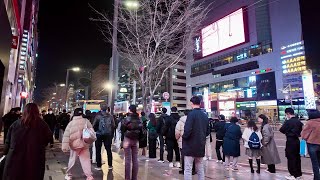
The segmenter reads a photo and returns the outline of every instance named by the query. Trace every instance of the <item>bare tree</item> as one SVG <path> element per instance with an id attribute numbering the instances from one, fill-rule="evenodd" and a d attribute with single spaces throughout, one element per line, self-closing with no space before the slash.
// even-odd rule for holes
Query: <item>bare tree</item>
<path id="1" fill-rule="evenodd" d="M 41 94 L 44 99 L 44 101 L 40 103 L 42 107 L 43 106 L 46 106 L 50 103 L 48 102 L 54 103 L 58 106 L 57 107 L 59 110 L 65 108 L 63 107 L 65 100 L 66 96 L 64 95 L 66 94 L 65 89 L 64 87 L 60 87 L 56 85 L 52 86 L 50 86 L 42 90 Z"/>
<path id="2" fill-rule="evenodd" d="M 135 10 L 126 8 L 125 4 L 121 4 L 119 8 L 118 25 L 113 27 L 112 21 L 107 15 L 91 7 L 97 15 L 90 20 L 100 22 L 101 32 L 108 41 L 112 42 L 112 28 L 117 28 L 118 36 L 117 50 L 121 58 L 131 63 L 124 69 L 129 72 L 142 88 L 142 96 L 144 108 L 146 110 L 148 100 L 151 103 L 155 93 L 165 76 L 167 71 L 173 67 L 183 59 L 187 53 L 192 51 L 192 41 L 195 34 L 199 29 L 201 23 L 206 16 L 209 10 L 208 6 L 204 7 L 203 3 L 196 3 L 197 0 L 139 0 L 139 8 Z M 150 111 L 151 106 L 148 107 Z"/>

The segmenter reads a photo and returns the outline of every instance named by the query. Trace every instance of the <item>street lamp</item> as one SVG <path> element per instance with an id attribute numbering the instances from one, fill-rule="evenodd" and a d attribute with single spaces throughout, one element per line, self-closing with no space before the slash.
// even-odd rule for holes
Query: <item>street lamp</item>
<path id="1" fill-rule="evenodd" d="M 119 3 L 123 0 L 115 0 L 114 3 L 114 11 L 113 28 L 112 41 L 113 39 L 112 46 L 112 52 L 111 71 L 110 80 L 113 82 L 118 82 L 117 79 L 118 60 L 117 45 L 117 35 L 118 23 Z M 138 9 L 139 5 L 139 4 L 138 0 L 126 0 L 122 2 L 126 3 L 124 5 L 129 9 Z M 111 112 L 113 115 L 114 106 L 114 102 L 116 97 L 116 93 L 117 93 L 115 88 L 113 88 L 110 95 L 110 99 L 108 103 L 110 107 Z"/>
<path id="2" fill-rule="evenodd" d="M 66 84 L 65 82 L 66 90 L 66 101 L 65 99 L 66 110 L 68 110 L 68 89 L 69 83 L 68 85 L 69 81 L 68 83 L 69 79 L 69 71 L 79 72 L 81 69 L 78 67 L 75 67 L 67 69 L 66 78 Z"/>

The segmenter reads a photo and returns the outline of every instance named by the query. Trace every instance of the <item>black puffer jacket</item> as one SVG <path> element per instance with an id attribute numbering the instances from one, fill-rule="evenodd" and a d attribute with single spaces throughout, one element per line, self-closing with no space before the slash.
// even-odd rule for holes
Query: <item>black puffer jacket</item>
<path id="1" fill-rule="evenodd" d="M 166 138 L 169 139 L 176 140 L 175 135 L 175 130 L 177 122 L 180 120 L 180 117 L 178 113 L 173 113 L 175 112 L 171 113 L 170 117 L 168 119 L 167 117 L 166 124 L 167 128 L 168 126 L 168 132 L 167 130 Z"/>
<path id="2" fill-rule="evenodd" d="M 223 141 L 226 131 L 225 128 L 226 121 L 219 121 L 215 123 L 215 128 L 214 126 L 216 133 L 216 140 L 220 140 Z"/>
<path id="3" fill-rule="evenodd" d="M 135 140 L 139 140 L 142 134 L 142 126 L 143 126 L 138 114 L 134 113 L 129 113 L 131 114 L 128 114 L 127 118 L 123 121 L 122 126 L 122 131 L 124 132 L 124 136 L 130 139 Z"/>

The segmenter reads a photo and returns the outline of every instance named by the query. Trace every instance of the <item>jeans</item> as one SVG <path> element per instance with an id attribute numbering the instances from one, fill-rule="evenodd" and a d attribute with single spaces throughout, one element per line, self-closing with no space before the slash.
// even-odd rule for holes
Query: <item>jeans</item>
<path id="1" fill-rule="evenodd" d="M 91 167 L 90 156 L 89 149 L 81 149 L 76 151 L 70 150 L 70 156 L 68 165 L 67 174 L 70 177 L 72 177 L 72 169 L 75 164 L 76 161 L 78 157 L 79 157 L 83 171 L 87 178 L 87 180 L 89 180 L 93 179 L 92 174 Z"/>
<path id="2" fill-rule="evenodd" d="M 112 140 L 112 136 L 108 135 L 103 135 L 105 136 L 98 135 L 95 143 L 96 149 L 96 157 L 97 167 L 101 168 L 100 167 L 102 166 L 101 153 L 102 143 L 104 143 L 105 148 L 107 152 L 108 158 L 108 164 L 111 168 L 112 166 L 112 160 L 113 160 L 111 148 Z"/>
<path id="3" fill-rule="evenodd" d="M 205 178 L 204 170 L 203 157 L 197 157 L 185 156 L 184 159 L 185 163 L 184 172 L 184 180 L 192 180 L 192 171 L 193 163 L 195 160 L 195 165 L 197 174 L 198 176 L 198 180 L 204 180 Z"/>
<path id="4" fill-rule="evenodd" d="M 177 140 L 167 139 L 166 141 L 167 145 L 167 149 L 168 153 L 167 160 L 170 162 L 174 161 L 173 160 L 173 151 L 175 152 L 176 160 L 176 162 L 180 162 L 180 154 L 178 145 Z"/>
<path id="5" fill-rule="evenodd" d="M 236 169 L 237 168 L 238 158 L 239 157 L 231 157 L 233 158 L 232 167 L 232 168 Z M 225 166 L 228 168 L 230 165 L 230 164 L 231 160 L 230 162 L 231 156 L 226 156 Z"/>
<path id="6" fill-rule="evenodd" d="M 288 162 L 287 160 L 288 169 L 289 173 L 296 178 L 302 176 L 301 165 L 300 146 L 300 142 L 298 138 L 294 138 L 288 137 L 286 143 L 286 147 L 285 152 Z"/>
<path id="7" fill-rule="evenodd" d="M 137 180 L 138 172 L 139 168 L 138 159 L 138 155 L 139 141 L 137 140 L 133 140 L 125 137 L 124 140 L 123 145 L 125 156 L 125 180 Z M 132 170 L 132 177 L 130 176 L 131 172 L 131 160 L 133 165 Z"/>
<path id="8" fill-rule="evenodd" d="M 149 158 L 156 158 L 156 151 L 157 151 L 156 147 L 157 139 L 149 139 Z"/>
<path id="9" fill-rule="evenodd" d="M 320 151 L 320 145 L 316 144 L 309 144 L 308 142 L 307 146 L 311 161 L 314 174 L 314 180 L 320 180 L 319 168 L 320 168 L 319 166 L 320 160 L 318 155 Z"/>
<path id="10" fill-rule="evenodd" d="M 163 156 L 164 152 L 164 139 L 162 135 L 159 135 L 160 147 L 160 160 L 164 160 Z"/>
<path id="11" fill-rule="evenodd" d="M 223 160 L 221 161 L 225 162 L 225 156 L 223 153 L 223 157 L 221 157 L 221 153 L 220 148 L 224 147 L 223 146 L 223 141 L 216 141 L 216 149 L 215 147 L 216 151 L 216 152 L 218 160 Z"/>

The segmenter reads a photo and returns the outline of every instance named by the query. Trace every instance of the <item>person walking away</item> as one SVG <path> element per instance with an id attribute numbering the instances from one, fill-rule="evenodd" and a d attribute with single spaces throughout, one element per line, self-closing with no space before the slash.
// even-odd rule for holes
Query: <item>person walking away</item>
<path id="1" fill-rule="evenodd" d="M 216 139 L 216 148 L 215 146 L 217 157 L 217 163 L 221 163 L 225 162 L 225 157 L 224 152 L 222 157 L 221 155 L 221 150 L 220 150 L 223 146 L 223 141 L 225 134 L 225 124 L 226 126 L 225 116 L 223 115 L 219 115 L 218 117 L 219 121 L 215 123 Z"/>
<path id="2" fill-rule="evenodd" d="M 63 109 L 63 111 L 61 115 L 59 115 L 58 119 L 60 120 L 58 120 L 60 123 L 60 133 L 59 137 L 62 137 L 58 140 L 61 142 L 62 142 L 62 138 L 65 130 L 67 126 L 70 121 L 70 115 L 68 114 L 67 113 L 65 109 Z"/>
<path id="3" fill-rule="evenodd" d="M 149 151 L 149 158 L 156 158 L 156 154 L 157 146 L 156 148 L 158 134 L 156 130 L 157 123 L 156 118 L 154 113 L 150 113 L 149 116 L 148 115 L 150 122 L 149 120 L 147 127 L 148 131 L 148 135 Z"/>
<path id="4" fill-rule="evenodd" d="M 138 173 L 139 167 L 138 160 L 138 156 L 139 138 L 141 138 L 142 134 L 142 124 L 136 109 L 136 105 L 130 105 L 129 109 L 130 113 L 129 111 L 127 118 L 124 121 L 122 127 L 123 131 L 125 132 L 124 135 L 124 139 L 123 146 L 125 154 L 125 180 L 137 180 Z M 131 172 L 131 161 L 132 163 L 132 175 Z"/>
<path id="5" fill-rule="evenodd" d="M 183 138 L 182 143 L 182 152 L 184 156 L 185 165 L 184 174 L 184 180 L 192 180 L 192 165 L 195 160 L 196 171 L 198 175 L 198 180 L 204 180 L 204 169 L 203 158 L 205 155 L 205 150 L 206 138 L 210 132 L 209 125 L 209 121 L 207 116 L 200 108 L 201 99 L 197 96 L 193 96 L 190 101 L 192 105 L 193 110 L 188 114 L 184 129 L 184 133 L 182 137 Z"/>
<path id="6" fill-rule="evenodd" d="M 97 139 L 95 143 L 96 151 L 96 161 L 97 165 L 96 170 L 101 171 L 102 162 L 101 158 L 101 154 L 102 142 L 107 152 L 109 170 L 113 169 L 112 162 L 113 159 L 111 147 L 113 138 L 115 125 L 113 117 L 108 110 L 109 109 L 106 105 L 102 104 L 101 107 L 101 112 L 96 115 L 93 125 L 95 131 L 97 136 Z"/>
<path id="7" fill-rule="evenodd" d="M 239 120 L 237 117 L 231 117 L 230 122 L 231 123 L 226 123 L 225 127 L 226 131 L 223 142 L 223 152 L 226 158 L 225 161 L 225 166 L 226 170 L 229 170 L 230 162 L 231 158 L 233 159 L 232 168 L 232 170 L 236 171 L 238 170 L 237 166 L 238 160 L 239 155 L 240 157 L 240 140 L 242 136 L 241 127 L 237 124 Z"/>
<path id="8" fill-rule="evenodd" d="M 174 166 L 179 168 L 181 167 L 180 162 L 180 153 L 178 143 L 176 138 L 175 137 L 175 130 L 177 122 L 180 120 L 180 117 L 177 111 L 177 109 L 176 107 L 172 107 L 171 110 L 171 115 L 167 119 L 165 123 L 165 125 L 167 128 L 167 132 L 165 136 L 166 138 L 166 142 L 168 154 L 167 159 L 169 162 L 169 166 L 170 168 L 174 167 Z M 173 152 L 175 152 L 176 161 L 174 165 L 173 161 Z"/>
<path id="9" fill-rule="evenodd" d="M 91 123 L 90 122 L 90 121 L 82 117 L 83 113 L 83 109 L 81 108 L 76 108 L 74 112 L 73 120 L 68 124 L 64 134 L 63 136 L 62 147 L 62 152 L 66 152 L 70 151 L 70 155 L 69 160 L 68 167 L 65 178 L 67 180 L 71 180 L 72 178 L 72 171 L 76 161 L 78 157 L 79 157 L 82 168 L 87 178 L 87 180 L 92 180 L 94 179 L 92 175 L 89 148 L 90 144 L 85 143 L 82 138 L 82 132 L 87 124 L 87 128 L 93 128 Z"/>
<path id="10" fill-rule="evenodd" d="M 257 173 L 260 174 L 260 170 L 261 160 L 260 161 L 261 155 L 261 149 L 262 145 L 261 141 L 262 139 L 262 135 L 256 124 L 254 120 L 249 120 L 247 126 L 244 131 L 242 137 L 244 141 L 244 147 L 246 148 L 246 152 L 245 153 L 248 157 L 251 170 L 251 173 L 254 173 L 253 164 L 253 158 L 257 159 L 256 160 L 257 166 Z"/>
<path id="11" fill-rule="evenodd" d="M 276 173 L 275 163 L 276 164 L 280 164 L 281 162 L 277 148 L 274 138 L 274 132 L 272 128 L 269 124 L 269 119 L 264 115 L 262 114 L 258 116 L 258 122 L 262 124 L 261 127 L 262 137 L 262 141 L 261 141 L 263 146 L 262 149 L 262 154 L 261 162 L 268 165 L 268 170 L 267 168 L 266 172 L 271 173 Z"/>
<path id="12" fill-rule="evenodd" d="M 163 159 L 164 149 L 164 145 L 165 141 L 164 136 L 164 132 L 161 131 L 165 131 L 166 127 L 165 126 L 165 122 L 167 118 L 168 120 L 169 116 L 165 113 L 167 113 L 167 109 L 166 108 L 162 108 L 162 113 L 160 117 L 159 118 L 157 125 L 157 132 L 159 136 L 160 148 L 160 160 L 159 158 L 158 162 L 163 163 L 164 163 L 164 157 Z"/>
<path id="13" fill-rule="evenodd" d="M 316 110 L 315 110 L 308 113 L 309 119 L 305 125 L 305 126 L 301 134 L 302 138 L 302 139 L 306 140 L 307 144 L 308 152 L 310 156 L 311 161 L 314 175 L 314 180 L 320 180 L 319 168 L 320 160 L 319 156 L 317 156 L 320 152 L 320 138 L 319 140 L 320 134 L 320 112 Z"/>
<path id="14" fill-rule="evenodd" d="M 44 120 L 48 125 L 52 133 L 52 135 L 54 135 L 55 125 L 56 127 L 57 121 L 56 117 L 53 113 L 52 109 L 50 107 L 48 110 L 48 115 L 47 113 L 44 117 Z M 50 146 L 52 149 L 53 145 L 54 141 L 53 143 L 53 141 L 49 143 L 52 145 Z"/>
<path id="15" fill-rule="evenodd" d="M 53 138 L 52 133 L 46 123 L 42 119 L 37 105 L 33 103 L 30 103 L 25 106 L 22 118 L 14 122 L 10 127 L 8 131 L 7 138 L 5 142 L 4 151 L 4 155 L 6 155 L 6 160 L 4 168 L 3 177 L 1 177 L 5 180 L 20 180 L 24 179 L 33 180 L 43 180 L 45 171 L 45 148 Z"/>
<path id="16" fill-rule="evenodd" d="M 143 126 L 143 130 L 142 128 L 143 133 L 143 137 L 139 140 L 139 148 L 143 149 L 142 150 L 142 156 L 146 156 L 146 148 L 148 144 L 148 139 L 147 135 L 148 135 L 147 125 L 147 121 L 148 121 L 146 117 L 145 118 L 145 113 L 143 112 L 141 112 L 141 119 Z"/>
<path id="17" fill-rule="evenodd" d="M 16 108 L 12 108 L 10 111 L 10 112 L 3 116 L 2 121 L 3 121 L 4 131 L 4 140 L 3 142 L 5 143 L 8 132 L 10 127 L 13 123 L 19 119 L 19 114 L 18 116 L 16 112 L 17 110 Z"/>
<path id="18" fill-rule="evenodd" d="M 301 134 L 303 123 L 295 116 L 294 111 L 292 108 L 286 108 L 285 110 L 285 114 L 287 119 L 284 123 L 280 129 L 280 132 L 286 135 L 287 140 L 286 143 L 286 147 L 285 152 L 288 162 L 287 160 L 288 166 L 288 170 L 290 174 L 289 176 L 286 176 L 286 179 L 291 180 L 297 179 L 301 179 L 302 177 L 301 163 L 300 150 L 300 142 L 299 138 Z"/>
<path id="19" fill-rule="evenodd" d="M 182 152 L 182 137 L 184 133 L 184 128 L 188 113 L 189 113 L 189 110 L 185 110 L 184 112 L 184 116 L 181 117 L 176 126 L 175 131 L 175 135 L 176 139 L 177 139 L 181 154 L 181 160 L 182 170 L 179 171 L 179 174 L 184 174 L 184 156 Z M 193 163 L 192 171 L 192 175 L 196 174 L 195 169 L 195 160 Z"/>

